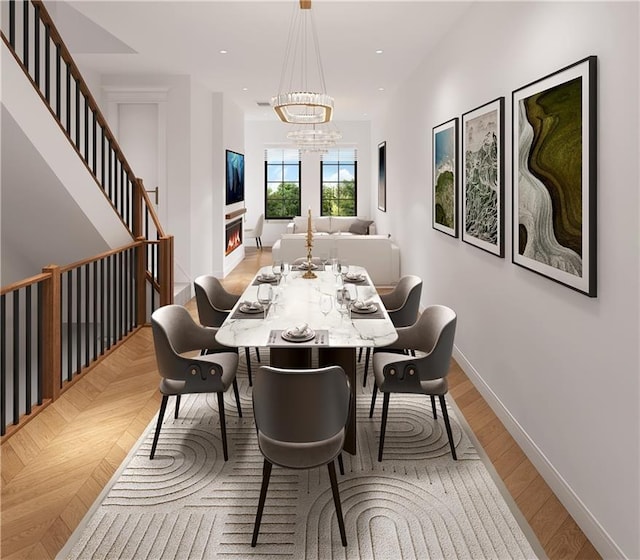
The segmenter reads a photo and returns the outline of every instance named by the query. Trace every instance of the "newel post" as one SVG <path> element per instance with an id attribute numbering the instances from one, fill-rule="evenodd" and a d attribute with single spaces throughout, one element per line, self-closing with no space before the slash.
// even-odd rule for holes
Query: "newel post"
<path id="1" fill-rule="evenodd" d="M 174 236 L 160 236 L 159 243 L 159 275 L 158 280 L 160 291 L 160 306 L 173 304 L 173 285 L 174 281 L 173 274 L 173 264 Z"/>
<path id="2" fill-rule="evenodd" d="M 143 234 L 143 226 L 142 213 L 143 205 L 142 203 L 144 187 L 143 182 L 141 178 L 136 178 L 133 184 L 134 186 L 132 212 L 132 231 L 134 239 L 139 239 Z"/>
<path id="3" fill-rule="evenodd" d="M 56 400 L 60 394 L 61 386 L 61 276 L 60 267 L 56 265 L 48 265 L 41 270 L 51 276 L 43 282 L 42 298 L 42 311 L 43 331 L 42 335 L 43 379 L 42 395 L 44 399 Z"/>
<path id="4" fill-rule="evenodd" d="M 136 317 L 136 325 L 144 325 L 146 322 L 147 306 L 147 295 L 146 291 L 147 281 L 147 245 L 143 236 L 136 237 L 137 244 L 135 250 L 135 271 Z"/>

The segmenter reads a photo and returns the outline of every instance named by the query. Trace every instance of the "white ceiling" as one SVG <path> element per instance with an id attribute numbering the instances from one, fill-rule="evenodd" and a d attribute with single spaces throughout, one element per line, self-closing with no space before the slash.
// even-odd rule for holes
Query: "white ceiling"
<path id="1" fill-rule="evenodd" d="M 257 101 L 268 101 L 278 90 L 289 26 L 299 0 L 227 1 L 214 0 L 202 1 L 86 1 L 46 3 L 80 68 L 106 74 L 188 74 L 213 91 L 222 92 L 244 110 L 246 118 L 259 120 L 276 119 L 272 109 L 258 107 Z M 328 93 L 335 98 L 334 119 L 339 120 L 369 120 L 394 90 L 428 54 L 435 45 L 445 40 L 447 32 L 468 8 L 471 2 L 313 0 L 312 8 L 315 18 Z"/>

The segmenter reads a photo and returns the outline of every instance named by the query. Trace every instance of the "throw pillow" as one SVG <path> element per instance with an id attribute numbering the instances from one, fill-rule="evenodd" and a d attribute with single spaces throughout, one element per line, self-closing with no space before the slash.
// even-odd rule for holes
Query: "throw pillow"
<path id="1" fill-rule="evenodd" d="M 373 222 L 373 220 L 365 220 L 357 219 L 349 228 L 349 232 L 355 234 L 364 235 L 368 235 L 369 227 Z"/>

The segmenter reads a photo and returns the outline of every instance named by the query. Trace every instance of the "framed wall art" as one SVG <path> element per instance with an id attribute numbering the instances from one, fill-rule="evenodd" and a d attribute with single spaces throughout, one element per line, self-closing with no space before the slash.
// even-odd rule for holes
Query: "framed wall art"
<path id="1" fill-rule="evenodd" d="M 503 258 L 504 255 L 504 97 L 500 97 L 462 115 L 461 130 L 462 139 L 461 170 L 462 183 L 461 194 L 461 237 L 463 241 Z"/>
<path id="2" fill-rule="evenodd" d="M 458 236 L 457 224 L 458 220 L 457 213 L 457 186 L 458 182 L 457 163 L 458 129 L 458 117 L 432 128 L 432 159 L 433 181 L 432 204 L 432 222 L 433 228 L 454 237 Z"/>
<path id="3" fill-rule="evenodd" d="M 596 297 L 596 177 L 597 165 L 596 142 L 596 56 L 590 56 L 513 92 L 513 237 L 512 260 L 517 264 L 592 297 Z"/>
<path id="4" fill-rule="evenodd" d="M 244 182 L 245 178 L 244 167 L 244 155 L 230 150 L 226 150 L 226 181 L 225 204 L 230 205 L 244 200 Z"/>
<path id="5" fill-rule="evenodd" d="M 378 146 L 378 209 L 386 213 L 386 142 L 381 142 Z"/>

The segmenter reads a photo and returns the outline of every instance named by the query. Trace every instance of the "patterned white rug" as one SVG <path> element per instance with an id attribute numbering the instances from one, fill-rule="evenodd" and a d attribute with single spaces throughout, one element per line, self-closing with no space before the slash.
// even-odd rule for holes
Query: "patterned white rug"
<path id="1" fill-rule="evenodd" d="M 542 549 L 517 510 L 514 514 L 470 439 L 465 424 L 448 395 L 449 411 L 459 461 L 452 459 L 439 407 L 437 421 L 433 421 L 429 397 L 391 395 L 383 462 L 376 462 L 382 402 L 379 398 L 373 420 L 368 418 L 371 394 L 371 373 L 367 388 L 361 388 L 362 368 L 359 364 L 357 399 L 357 455 L 344 454 L 345 475 L 338 478 L 348 544 L 345 550 L 341 545 L 327 470 L 296 471 L 273 467 L 257 548 L 250 546 L 261 481 L 263 459 L 257 445 L 245 365 L 242 360 L 238 374 L 244 418 L 238 418 L 231 390 L 225 396 L 230 461 L 223 462 L 216 395 L 183 396 L 179 419 L 173 420 L 173 398 L 169 401 L 154 461 L 149 460 L 155 419 L 58 556 L 71 559 L 269 559 L 396 559 L 461 558 L 530 559 L 543 556 Z"/>

